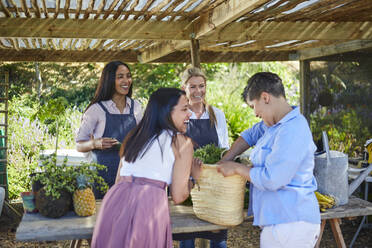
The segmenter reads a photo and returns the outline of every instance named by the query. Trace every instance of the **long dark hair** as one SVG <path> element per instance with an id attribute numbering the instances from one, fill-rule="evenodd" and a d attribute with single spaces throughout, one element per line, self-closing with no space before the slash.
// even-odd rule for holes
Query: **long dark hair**
<path id="1" fill-rule="evenodd" d="M 173 109 L 178 103 L 179 100 L 182 95 L 186 95 L 185 91 L 175 88 L 160 88 L 151 95 L 142 119 L 138 125 L 130 132 L 124 140 L 120 150 L 120 157 L 124 156 L 126 162 L 135 162 L 139 155 L 143 156 L 152 143 L 156 140 L 163 130 L 168 130 L 174 138 L 178 131 L 175 126 L 171 118 L 171 113 Z"/>
<path id="2" fill-rule="evenodd" d="M 100 101 L 104 101 L 112 99 L 113 96 L 115 92 L 116 71 L 120 65 L 124 65 L 130 72 L 130 69 L 128 65 L 120 61 L 112 61 L 105 65 L 105 66 L 101 74 L 100 80 L 95 92 L 95 94 L 92 100 L 88 106 L 85 111 L 92 105 Z M 131 84 L 127 96 L 130 97 L 132 96 L 132 88 L 133 84 Z"/>

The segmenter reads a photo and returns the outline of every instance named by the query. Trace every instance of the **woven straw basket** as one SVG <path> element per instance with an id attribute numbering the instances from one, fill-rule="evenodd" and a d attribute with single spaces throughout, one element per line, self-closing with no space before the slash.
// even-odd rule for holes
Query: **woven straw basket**
<path id="1" fill-rule="evenodd" d="M 217 172 L 217 165 L 203 164 L 202 168 L 202 172 L 198 181 L 199 187 L 195 186 L 191 193 L 194 213 L 199 218 L 218 225 L 231 226 L 238 225 L 242 223 L 244 219 L 243 206 L 244 208 L 244 198 L 246 181 L 243 177 L 236 175 L 228 177 L 224 177 L 222 174 Z"/>

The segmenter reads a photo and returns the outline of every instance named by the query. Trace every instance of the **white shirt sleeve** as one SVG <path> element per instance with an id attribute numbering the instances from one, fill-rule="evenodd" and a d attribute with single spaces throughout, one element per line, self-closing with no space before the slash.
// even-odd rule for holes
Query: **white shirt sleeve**
<path id="1" fill-rule="evenodd" d="M 134 108 L 133 110 L 136 121 L 136 124 L 138 124 L 141 120 L 143 116 L 143 110 L 141 105 L 139 101 L 135 100 L 134 101 Z"/>
<path id="2" fill-rule="evenodd" d="M 92 105 L 91 105 L 83 115 L 82 119 L 81 124 L 77 132 L 75 140 L 77 142 L 82 141 L 86 141 L 90 139 L 92 134 L 95 138 L 101 138 L 104 132 L 106 120 L 106 116 L 104 110 L 96 103 Z"/>
<path id="3" fill-rule="evenodd" d="M 228 129 L 227 126 L 226 119 L 223 111 L 213 106 L 212 106 L 215 113 L 216 118 L 217 122 L 216 129 L 219 141 L 219 147 L 229 149 Z"/>

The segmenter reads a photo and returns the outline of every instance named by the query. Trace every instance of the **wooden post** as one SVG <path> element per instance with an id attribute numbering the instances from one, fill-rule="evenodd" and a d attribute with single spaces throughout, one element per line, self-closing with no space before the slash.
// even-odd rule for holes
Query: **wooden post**
<path id="1" fill-rule="evenodd" d="M 315 248 L 319 248 L 320 246 L 321 239 L 323 234 L 326 222 L 326 220 L 322 220 L 321 222 L 321 226 L 319 235 Z"/>
<path id="2" fill-rule="evenodd" d="M 338 248 L 346 248 L 346 245 L 344 241 L 340 226 L 340 219 L 336 218 L 337 219 L 331 219 L 329 220 L 333 234 L 334 238 L 335 238 L 336 242 Z"/>
<path id="3" fill-rule="evenodd" d="M 193 66 L 199 68 L 200 68 L 200 62 L 199 45 L 199 41 L 193 38 L 191 40 L 190 52 L 191 50 L 191 61 Z"/>
<path id="4" fill-rule="evenodd" d="M 310 118 L 310 112 L 309 108 L 310 102 L 310 62 L 307 60 L 300 60 L 300 108 L 301 112 L 309 122 Z"/>

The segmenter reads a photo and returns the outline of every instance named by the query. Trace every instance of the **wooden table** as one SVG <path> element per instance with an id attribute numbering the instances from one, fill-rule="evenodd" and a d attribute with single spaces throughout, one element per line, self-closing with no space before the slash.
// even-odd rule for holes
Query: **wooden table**
<path id="1" fill-rule="evenodd" d="M 79 217 L 74 212 L 70 212 L 66 215 L 57 219 L 48 218 L 44 217 L 39 214 L 24 214 L 21 223 L 17 229 L 16 236 L 16 241 L 45 241 L 68 240 L 72 240 L 91 239 L 96 219 L 96 215 L 88 217 Z M 195 216 L 191 207 L 179 205 L 175 206 L 170 204 L 172 228 L 172 233 L 186 233 L 204 231 L 213 231 L 226 229 L 226 227 L 213 224 L 199 219 Z M 97 210 L 100 204 L 97 202 Z"/>
<path id="2" fill-rule="evenodd" d="M 25 214 L 17 230 L 16 237 L 16 241 L 45 241 L 68 240 L 78 240 L 91 238 L 95 222 L 97 216 L 83 217 L 78 217 L 73 212 L 69 212 L 66 216 L 58 219 L 53 219 L 44 217 L 39 214 Z M 340 221 L 343 218 L 372 215 L 372 203 L 355 197 L 351 197 L 348 204 L 332 209 L 327 210 L 327 212 L 321 214 L 322 223 L 321 226 L 321 233 L 317 245 L 318 248 L 326 221 L 331 224 L 332 231 L 338 247 L 346 247 L 341 230 Z M 213 224 L 199 219 L 194 215 L 192 207 L 182 206 L 171 206 L 171 215 L 172 229 L 173 233 L 186 233 L 204 231 L 213 231 L 226 229 L 226 227 Z M 251 222 L 251 217 L 247 219 Z"/>
<path id="3" fill-rule="evenodd" d="M 322 218 L 320 236 L 316 245 L 317 248 L 319 247 L 324 229 L 327 220 L 330 224 L 338 248 L 346 248 L 346 244 L 345 244 L 341 230 L 340 224 L 342 218 L 346 218 L 355 217 L 361 216 L 372 215 L 372 203 L 352 196 L 349 200 L 348 204 L 332 209 L 328 209 L 326 212 L 321 214 L 321 220 Z"/>

